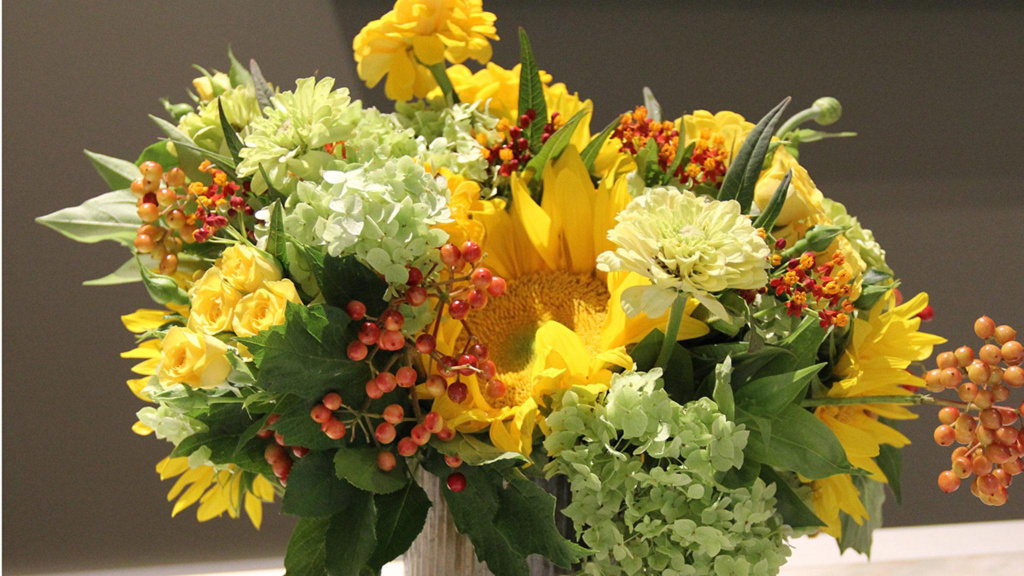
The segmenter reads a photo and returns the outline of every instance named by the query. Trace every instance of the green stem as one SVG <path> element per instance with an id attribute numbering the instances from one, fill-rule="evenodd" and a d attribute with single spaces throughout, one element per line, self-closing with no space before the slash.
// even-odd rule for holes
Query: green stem
<path id="1" fill-rule="evenodd" d="M 795 129 L 804 123 L 813 120 L 817 118 L 821 111 L 813 106 L 796 113 L 791 117 L 776 131 L 775 135 L 781 138 L 782 136 Z"/>
<path id="2" fill-rule="evenodd" d="M 671 356 L 672 351 L 676 343 L 683 315 L 687 301 L 685 297 L 677 297 L 672 305 L 669 318 L 661 348 L 655 366 L 660 368 L 665 369 Z"/>
<path id="3" fill-rule="evenodd" d="M 885 395 L 883 396 L 837 397 L 813 398 L 804 400 L 800 405 L 804 407 L 831 406 L 875 404 L 922 405 L 933 405 L 963 407 L 966 403 L 933 398 L 932 396 L 918 395 L 903 396 L 897 395 Z"/>

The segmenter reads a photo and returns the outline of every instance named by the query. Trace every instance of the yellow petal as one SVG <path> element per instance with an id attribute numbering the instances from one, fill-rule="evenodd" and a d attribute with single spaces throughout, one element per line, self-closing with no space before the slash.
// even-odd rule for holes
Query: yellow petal
<path id="1" fill-rule="evenodd" d="M 143 342 L 133 349 L 119 354 L 123 358 L 150 358 L 159 357 L 160 353 L 161 343 L 160 339 L 151 339 Z"/>
<path id="2" fill-rule="evenodd" d="M 165 317 L 169 313 L 165 310 L 140 309 L 135 312 L 121 317 L 123 323 L 126 329 L 135 333 L 142 333 L 161 327 L 166 321 Z"/>
<path id="3" fill-rule="evenodd" d="M 549 270 L 555 270 L 559 268 L 559 249 L 557 236 L 550 217 L 533 199 L 526 184 L 514 173 L 511 180 L 512 200 L 512 209 L 515 217 L 516 233 L 523 235 L 523 242 L 516 242 L 521 250 L 523 246 L 532 245 Z"/>
<path id="4" fill-rule="evenodd" d="M 258 530 L 260 529 L 262 520 L 262 501 L 251 493 L 246 493 L 244 505 L 246 513 L 254 527 Z"/>
<path id="5" fill-rule="evenodd" d="M 142 423 L 137 421 L 132 426 L 132 431 L 138 435 L 142 436 L 146 436 L 154 432 L 154 430 L 148 426 Z"/>
<path id="6" fill-rule="evenodd" d="M 579 274 L 587 274 L 594 270 L 596 259 L 594 244 L 594 205 L 596 201 L 596 194 L 588 172 L 575 148 L 570 145 L 552 166 L 544 171 L 544 192 L 542 200 L 542 208 L 549 215 L 562 252 L 568 261 L 559 262 L 561 269 L 567 269 Z"/>
<path id="7" fill-rule="evenodd" d="M 445 46 L 443 42 L 436 36 L 417 36 L 412 39 L 413 48 L 417 59 L 425 65 L 429 66 L 443 62 Z"/>

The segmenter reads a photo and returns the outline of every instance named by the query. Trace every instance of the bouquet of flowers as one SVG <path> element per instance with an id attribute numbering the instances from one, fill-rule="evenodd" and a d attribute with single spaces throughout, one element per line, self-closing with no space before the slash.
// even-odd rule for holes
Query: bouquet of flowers
<path id="1" fill-rule="evenodd" d="M 245 514 L 259 528 L 263 504 L 281 498 L 281 512 L 300 517 L 284 562 L 290 575 L 375 573 L 414 544 L 433 504 L 471 542 L 477 558 L 498 576 L 526 575 L 531 554 L 584 574 L 775 574 L 788 557 L 787 537 L 823 531 L 842 547 L 868 552 L 887 487 L 899 499 L 900 451 L 910 441 L 896 429 L 914 404 L 941 405 L 935 441 L 959 445 L 937 483 L 946 492 L 973 476 L 971 489 L 985 504 L 1004 504 L 1011 476 L 1022 472 L 1021 408 L 1007 405 L 1009 389 L 1024 386 L 1024 351 L 1012 328 L 982 317 L 974 328 L 986 344 L 939 354 L 933 370 L 922 364 L 944 340 L 919 329 L 933 315 L 924 293 L 904 301 L 882 247 L 840 203 L 823 195 L 799 160 L 804 144 L 836 135 L 817 129 L 840 120 L 840 104 L 829 97 L 784 120 L 787 98 L 754 124 L 735 113 L 698 110 L 672 120 L 646 88 L 642 104 L 592 133 L 594 105 L 539 68 L 526 33 L 520 30 L 521 62 L 509 70 L 490 61 L 495 17 L 476 0 L 397 0 L 393 10 L 366 26 L 353 41 L 359 76 L 372 88 L 383 80 L 393 113 L 366 107 L 328 77 L 275 86 L 231 56 L 228 73 L 200 70 L 190 104 L 164 104 L 171 120 L 153 118 L 165 136 L 132 162 L 86 152 L 112 191 L 38 220 L 78 242 L 116 241 L 133 253 L 120 269 L 87 285 L 140 282 L 160 307 L 123 316 L 138 345 L 122 356 L 139 360 L 127 385 L 144 403 L 133 431 L 169 442 L 173 450 L 156 467 L 161 479 L 172 479 L 173 515 L 197 503 L 199 520 Z M 535 479 L 562 479 L 570 497 L 560 508 Z M 959 397 L 943 400 L 921 391 L 954 390 Z M 556 528 L 556 514 L 572 521 L 568 530 Z M 431 498 L 422 486 L 444 484 Z"/>

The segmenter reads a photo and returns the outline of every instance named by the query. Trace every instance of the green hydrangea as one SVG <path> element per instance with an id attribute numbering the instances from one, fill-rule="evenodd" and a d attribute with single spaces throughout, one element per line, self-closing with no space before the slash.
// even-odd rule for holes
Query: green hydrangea
<path id="1" fill-rule="evenodd" d="M 486 180 L 489 163 L 483 156 L 483 148 L 476 138 L 482 133 L 487 142 L 495 142 L 501 137 L 494 127 L 498 120 L 479 111 L 479 104 L 460 103 L 450 107 L 420 101 L 416 103 L 403 103 L 396 105 L 397 120 L 403 125 L 413 129 L 417 137 L 418 150 L 417 154 L 421 161 L 434 169 L 445 168 L 472 180 L 480 182 Z"/>
<path id="2" fill-rule="evenodd" d="M 844 235 L 854 246 L 863 260 L 870 267 L 892 274 L 892 269 L 886 264 L 886 252 L 875 239 L 872 231 L 862 227 L 857 218 L 848 214 L 846 207 L 841 203 L 825 198 L 822 203 L 826 213 L 832 220 L 834 225 L 846 227 Z"/>
<path id="3" fill-rule="evenodd" d="M 186 114 L 179 120 L 178 129 L 190 137 L 200 146 L 208 150 L 230 156 L 224 137 L 219 115 L 218 102 L 223 106 L 225 117 L 235 130 L 245 136 L 252 121 L 261 116 L 259 105 L 252 87 L 248 85 L 225 89 L 218 97 L 208 102 L 200 102 L 196 111 Z"/>
<path id="4" fill-rule="evenodd" d="M 727 488 L 721 482 L 726 471 L 742 466 L 748 431 L 726 419 L 712 400 L 705 398 L 681 406 L 671 400 L 662 387 L 660 369 L 645 373 L 627 373 L 615 376 L 606 394 L 596 394 L 580 386 L 567 391 L 553 404 L 553 412 L 546 420 L 551 430 L 544 445 L 553 458 L 546 468 L 549 477 L 560 473 L 569 479 L 573 502 L 563 511 L 593 555 L 582 564 L 582 574 L 607 576 L 644 574 L 674 576 L 775 575 L 790 553 L 786 541 L 789 531 L 775 510 L 775 487 L 757 479 L 749 487 Z"/>

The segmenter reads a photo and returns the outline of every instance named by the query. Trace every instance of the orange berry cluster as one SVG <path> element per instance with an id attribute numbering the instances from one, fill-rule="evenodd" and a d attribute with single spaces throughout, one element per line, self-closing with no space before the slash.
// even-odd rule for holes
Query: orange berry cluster
<path id="1" fill-rule="evenodd" d="M 786 302 L 787 315 L 798 316 L 806 309 L 813 308 L 820 318 L 820 325 L 826 328 L 832 325 L 842 327 L 848 324 L 854 308 L 848 297 L 852 290 L 850 272 L 841 269 L 836 273 L 836 269 L 845 263 L 845 257 L 837 250 L 828 262 L 818 266 L 814 252 L 805 252 L 798 257 L 791 258 L 783 267 L 781 254 L 776 253 L 771 256 L 772 264 L 776 267 L 768 286 L 773 289 L 775 297 Z M 786 245 L 785 239 L 778 239 L 775 246 L 778 251 L 784 249 Z"/>
<path id="2" fill-rule="evenodd" d="M 309 453 L 309 448 L 298 446 L 290 446 L 286 444 L 282 434 L 269 429 L 279 418 L 279 414 L 270 414 L 265 423 L 257 433 L 258 438 L 268 439 L 273 435 L 274 443 L 268 443 L 264 451 L 264 457 L 267 463 L 271 465 L 274 474 L 283 486 L 287 486 L 287 481 L 293 462 L 293 458 L 298 459 Z"/>
<path id="3" fill-rule="evenodd" d="M 152 161 L 145 161 L 139 167 L 141 175 L 131 183 L 130 189 L 137 198 L 137 214 L 144 224 L 138 228 L 134 244 L 137 251 L 142 254 L 148 254 L 158 261 L 160 272 L 164 274 L 172 274 L 178 269 L 178 253 L 183 249 L 183 243 L 193 241 L 191 228 L 184 213 L 179 207 L 179 198 L 178 189 L 185 184 L 185 175 L 181 169 L 175 168 L 165 172 L 159 163 Z M 162 216 L 167 227 L 159 225 Z"/>
<path id="4" fill-rule="evenodd" d="M 679 144 L 679 132 L 674 123 L 670 121 L 658 122 L 647 117 L 648 111 L 645 106 L 637 106 L 633 113 L 624 113 L 620 118 L 619 124 L 611 136 L 618 139 L 623 143 L 621 149 L 635 155 L 639 153 L 647 144 L 652 138 L 658 147 L 658 162 L 661 169 L 666 172 L 674 160 Z M 681 165 L 676 175 L 685 174 Z"/>
<path id="5" fill-rule="evenodd" d="M 996 325 L 991 318 L 984 316 L 977 320 L 974 327 L 977 335 L 987 342 L 976 352 L 972 347 L 962 346 L 953 351 L 940 353 L 936 359 L 937 367 L 925 373 L 925 384 L 931 392 L 956 389 L 960 401 L 942 408 L 938 415 L 940 425 L 934 430 L 934 439 L 940 446 L 950 446 L 955 442 L 962 445 L 954 450 L 951 459 L 951 469 L 942 472 L 938 478 L 939 488 L 948 493 L 958 489 L 962 480 L 975 476 L 971 486 L 972 493 L 985 504 L 998 506 L 1006 503 L 1012 477 L 1024 471 L 1024 436 L 1019 423 L 1024 411 L 1024 403 L 1017 407 L 999 405 L 1010 397 L 1010 388 L 1024 388 L 1024 346 L 1016 338 L 1017 332 L 1008 325 Z"/>

